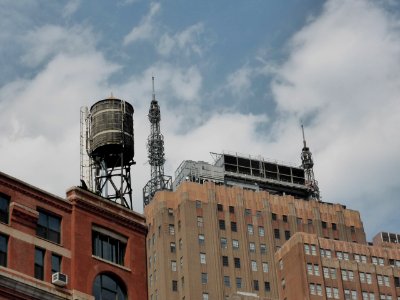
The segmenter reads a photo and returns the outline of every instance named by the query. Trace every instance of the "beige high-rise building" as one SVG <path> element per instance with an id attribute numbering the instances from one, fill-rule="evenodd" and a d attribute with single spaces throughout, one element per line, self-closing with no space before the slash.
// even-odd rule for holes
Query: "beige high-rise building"
<path id="1" fill-rule="evenodd" d="M 197 299 L 201 300 L 214 299 L 259 299 L 279 299 L 279 289 L 282 283 L 278 279 L 274 254 L 297 232 L 304 232 L 323 238 L 367 245 L 365 234 L 359 213 L 339 204 L 324 203 L 309 197 L 303 170 L 299 168 L 232 155 L 224 155 L 213 166 L 203 162 L 184 162 L 177 170 L 174 191 L 159 191 L 145 209 L 145 214 L 149 229 L 147 240 L 147 256 L 149 296 L 150 300 Z"/>

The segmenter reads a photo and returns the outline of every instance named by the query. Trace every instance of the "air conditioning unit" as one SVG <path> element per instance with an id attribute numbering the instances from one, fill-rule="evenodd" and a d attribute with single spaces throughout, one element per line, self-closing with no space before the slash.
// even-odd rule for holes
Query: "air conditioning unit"
<path id="1" fill-rule="evenodd" d="M 52 283 L 55 285 L 63 287 L 67 285 L 68 281 L 68 276 L 65 274 L 59 272 L 55 272 L 57 273 L 52 274 Z"/>

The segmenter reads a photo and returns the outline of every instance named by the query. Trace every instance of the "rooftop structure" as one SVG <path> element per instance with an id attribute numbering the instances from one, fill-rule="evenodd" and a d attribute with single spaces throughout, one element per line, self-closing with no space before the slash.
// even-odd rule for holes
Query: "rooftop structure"
<path id="1" fill-rule="evenodd" d="M 277 162 L 278 161 L 267 160 L 261 157 L 254 157 L 228 153 L 220 154 L 213 153 L 216 162 L 213 165 L 205 162 L 183 161 L 176 171 L 175 174 L 174 188 L 177 188 L 183 181 L 189 181 L 202 183 L 205 181 L 209 181 L 230 186 L 239 186 L 253 190 L 265 190 L 272 194 L 286 194 L 305 199 L 309 199 L 310 190 L 305 181 L 305 172 L 303 168 Z"/>

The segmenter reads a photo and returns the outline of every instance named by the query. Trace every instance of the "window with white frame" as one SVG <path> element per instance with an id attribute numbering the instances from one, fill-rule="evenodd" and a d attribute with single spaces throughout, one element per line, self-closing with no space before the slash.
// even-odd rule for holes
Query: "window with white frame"
<path id="1" fill-rule="evenodd" d="M 175 272 L 176 270 L 177 272 L 177 266 L 176 261 L 171 261 L 171 270 Z"/>
<path id="2" fill-rule="evenodd" d="M 206 264 L 206 254 L 204 253 L 200 253 L 200 263 L 202 264 Z"/>
<path id="3" fill-rule="evenodd" d="M 253 226 L 252 224 L 248 224 L 247 227 L 249 235 L 253 235 L 254 231 Z"/>
<path id="4" fill-rule="evenodd" d="M 254 242 L 250 242 L 249 245 L 249 251 L 254 253 L 256 248 L 255 245 L 255 243 Z"/>
<path id="5" fill-rule="evenodd" d="M 265 236 L 265 232 L 264 227 L 260 226 L 258 228 L 259 232 L 259 236 L 261 237 Z"/>
<path id="6" fill-rule="evenodd" d="M 232 248 L 235 250 L 239 249 L 239 241 L 234 239 L 233 241 L 232 239 Z"/>
<path id="7" fill-rule="evenodd" d="M 269 271 L 269 267 L 267 262 L 263 262 L 262 264 L 263 270 L 264 273 L 268 273 Z"/>
<path id="8" fill-rule="evenodd" d="M 252 271 L 257 271 L 257 262 L 253 260 L 251 262 L 251 267 Z"/>

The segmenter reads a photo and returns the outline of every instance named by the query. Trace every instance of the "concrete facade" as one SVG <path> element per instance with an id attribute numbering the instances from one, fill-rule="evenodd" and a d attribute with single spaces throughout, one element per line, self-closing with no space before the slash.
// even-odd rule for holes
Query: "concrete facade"
<path id="1" fill-rule="evenodd" d="M 227 299 L 233 295 L 237 297 L 245 297 L 236 292 L 255 294 L 262 299 L 278 299 L 280 283 L 278 279 L 274 255 L 295 232 L 306 232 L 321 237 L 362 244 L 366 244 L 365 232 L 358 212 L 347 209 L 342 205 L 302 200 L 286 195 L 272 195 L 264 191 L 254 191 L 235 186 L 231 187 L 210 182 L 198 183 L 188 181 L 180 184 L 175 191 L 158 191 L 151 203 L 145 207 L 145 214 L 149 229 L 147 240 L 147 248 L 149 299 L 153 300 L 168 299 Z"/>
<path id="2" fill-rule="evenodd" d="M 147 227 L 143 216 L 94 194 L 77 187 L 68 190 L 66 199 L 55 196 L 5 174 L 0 172 L 0 193 L 2 204 L 8 203 L 7 211 L 1 205 L 0 240 L 2 247 L 0 273 L 0 299 L 101 299 L 93 296 L 95 291 L 118 293 L 113 290 L 105 291 L 105 282 L 111 278 L 126 295 L 126 299 L 147 299 L 146 252 L 145 248 Z M 52 283 L 52 274 L 57 267 L 60 273 L 68 275 L 68 282 L 65 288 Z M 44 233 L 39 233 L 43 220 L 48 221 L 48 227 L 42 228 Z M 108 256 L 117 245 L 121 255 L 112 254 Z M 42 261 L 39 254 L 43 254 Z"/>

